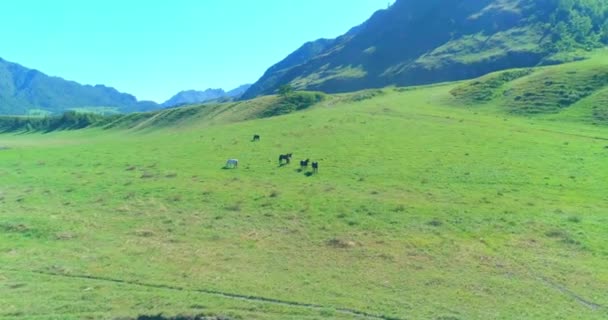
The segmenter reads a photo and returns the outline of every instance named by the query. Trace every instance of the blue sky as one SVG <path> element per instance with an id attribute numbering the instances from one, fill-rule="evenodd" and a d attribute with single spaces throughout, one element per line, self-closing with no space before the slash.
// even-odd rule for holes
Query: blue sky
<path id="1" fill-rule="evenodd" d="M 155 1 L 131 0 L 20 0 L 16 1 L 3 1 L 0 5 L 0 34 L 1 44 L 0 57 L 49 74 L 86 84 L 104 84 L 135 95 L 140 99 L 162 102 L 181 90 L 215 88 L 231 89 L 241 84 L 256 81 L 268 67 L 282 59 L 305 42 L 323 37 L 337 37 L 352 27 L 363 22 L 377 10 L 385 8 L 395 0 L 162 0 Z"/>

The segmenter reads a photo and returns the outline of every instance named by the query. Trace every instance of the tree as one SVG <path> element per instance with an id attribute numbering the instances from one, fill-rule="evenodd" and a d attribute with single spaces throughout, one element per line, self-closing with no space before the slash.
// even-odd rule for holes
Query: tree
<path id="1" fill-rule="evenodd" d="M 293 87 L 289 84 L 285 84 L 285 85 L 280 86 L 278 90 L 278 94 L 284 97 L 285 97 L 294 92 L 295 91 Z"/>
<path id="2" fill-rule="evenodd" d="M 607 23 L 606 21 L 602 27 L 601 37 L 601 41 L 606 44 L 608 44 L 608 20 Z"/>

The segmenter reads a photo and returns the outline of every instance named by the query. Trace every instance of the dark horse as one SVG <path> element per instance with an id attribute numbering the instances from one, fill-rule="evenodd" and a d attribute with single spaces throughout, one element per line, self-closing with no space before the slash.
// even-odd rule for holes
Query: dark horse
<path id="1" fill-rule="evenodd" d="M 286 164 L 290 164 L 290 162 L 292 157 L 292 153 L 288 153 L 290 154 L 283 154 L 279 156 L 279 164 L 282 165 L 284 160 L 286 161 Z"/>
<path id="2" fill-rule="evenodd" d="M 306 169 L 308 167 L 310 160 L 311 159 L 308 159 L 300 161 L 300 165 L 302 170 Z"/>
<path id="3" fill-rule="evenodd" d="M 255 134 L 253 137 L 252 141 L 254 142 L 256 141 L 260 141 L 261 137 L 259 136 L 261 135 Z"/>
<path id="4" fill-rule="evenodd" d="M 319 166 L 318 162 L 312 162 L 312 165 L 313 173 L 318 173 Z"/>

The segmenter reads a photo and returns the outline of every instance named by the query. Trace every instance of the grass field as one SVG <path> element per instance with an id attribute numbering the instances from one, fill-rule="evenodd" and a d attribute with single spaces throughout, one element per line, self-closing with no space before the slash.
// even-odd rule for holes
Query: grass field
<path id="1" fill-rule="evenodd" d="M 168 112 L 195 115 L 172 125 L 150 119 L 139 125 L 48 133 L 0 134 L 0 173 L 0 319 L 127 319 L 146 314 L 225 316 L 230 319 L 608 319 L 608 225 L 606 183 L 608 179 L 608 128 L 580 116 L 567 118 L 567 112 L 588 116 L 593 108 L 582 101 L 560 107 L 566 115 L 513 112 L 517 101 L 499 93 L 503 85 L 526 90 L 522 83 L 545 69 L 495 83 L 489 98 L 476 101 L 460 96 L 472 82 L 331 97 L 308 110 L 264 119 L 251 119 L 249 109 L 271 98 L 245 103 Z M 312 176 L 298 170 L 298 160 L 307 158 L 320 162 L 320 172 Z M 294 152 L 293 164 L 279 168 L 278 154 Z M 238 158 L 241 166 L 234 170 L 222 169 L 228 158 Z M 253 133 L 262 135 L 261 142 L 250 142 Z"/>

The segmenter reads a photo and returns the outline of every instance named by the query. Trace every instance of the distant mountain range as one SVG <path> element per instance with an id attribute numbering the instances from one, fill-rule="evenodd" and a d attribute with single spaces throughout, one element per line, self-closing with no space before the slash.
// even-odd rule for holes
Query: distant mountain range
<path id="1" fill-rule="evenodd" d="M 80 84 L 57 77 L 51 77 L 37 70 L 27 68 L 17 64 L 0 59 L 0 114 L 23 115 L 36 111 L 42 113 L 58 113 L 77 108 L 108 107 L 124 113 L 154 110 L 161 108 L 157 103 L 149 101 L 138 101 L 134 96 L 120 92 L 113 88 L 100 85 L 93 86 Z"/>
<path id="2" fill-rule="evenodd" d="M 226 101 L 240 98 L 251 85 L 243 85 L 227 92 L 222 89 L 210 89 L 203 91 L 182 91 L 161 105 L 151 101 L 138 101 L 134 96 L 103 85 L 84 85 L 58 77 L 49 76 L 37 70 L 27 68 L 18 64 L 4 60 L 0 58 L 0 115 L 56 114 L 71 110 L 102 110 L 109 109 L 116 112 L 126 113 L 151 111 L 163 108 L 186 104 L 192 104 L 213 101 Z"/>
<path id="3" fill-rule="evenodd" d="M 335 39 L 322 39 L 307 43 L 283 60 L 272 67 L 243 95 L 243 99 L 275 93 L 280 86 L 288 84 L 298 90 L 316 90 L 330 93 L 343 92 L 394 85 L 407 86 L 473 78 L 497 70 L 563 62 L 574 58 L 570 54 L 578 49 L 584 50 L 608 44 L 608 1 L 598 0 L 397 0 L 390 8 L 376 12 L 368 21 Z"/>
<path id="4" fill-rule="evenodd" d="M 181 105 L 192 104 L 214 101 L 225 101 L 239 98 L 250 88 L 251 84 L 246 84 L 227 92 L 222 89 L 208 89 L 204 91 L 189 90 L 180 92 L 161 105 L 164 107 L 172 107 Z"/>

